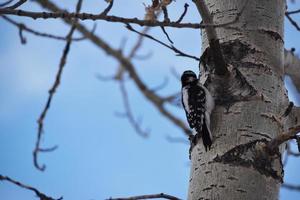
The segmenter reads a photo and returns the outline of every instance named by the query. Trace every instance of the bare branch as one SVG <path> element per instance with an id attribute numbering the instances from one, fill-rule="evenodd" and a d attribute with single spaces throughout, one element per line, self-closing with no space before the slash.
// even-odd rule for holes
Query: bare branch
<path id="1" fill-rule="evenodd" d="M 284 52 L 284 69 L 285 75 L 286 75 L 290 76 L 299 93 L 300 93 L 300 59 L 298 56 L 294 55 L 294 51 L 285 49 Z"/>
<path id="2" fill-rule="evenodd" d="M 145 60 L 151 58 L 153 56 L 153 52 L 151 51 L 149 51 L 149 52 L 143 55 L 135 55 L 133 58 L 137 60 Z"/>
<path id="3" fill-rule="evenodd" d="M 28 27 L 24 24 L 23 23 L 19 23 L 10 18 L 6 16 L 2 16 L 3 18 L 4 19 L 15 26 L 19 28 L 19 32 L 21 28 L 22 31 L 27 31 L 27 32 L 37 36 L 44 37 L 48 38 L 53 39 L 65 41 L 68 39 L 64 36 L 59 36 L 47 33 L 40 32 Z M 77 38 L 73 38 L 70 40 L 75 41 L 81 41 L 87 38 L 83 37 L 79 37 Z M 95 32 L 96 28 L 96 24 L 95 24 L 92 29 L 91 32 Z"/>
<path id="4" fill-rule="evenodd" d="M 181 101 L 181 92 L 177 92 L 173 94 L 165 97 L 163 99 L 164 101 L 169 103 L 174 106 L 179 107 L 181 107 L 182 106 Z"/>
<path id="5" fill-rule="evenodd" d="M 180 23 L 183 19 L 187 12 L 189 5 L 190 4 L 185 3 L 184 8 L 184 10 L 182 14 L 176 22 L 176 23 Z"/>
<path id="6" fill-rule="evenodd" d="M 20 10 L 16 10 L 4 8 L 0 10 L 0 15 L 12 15 L 28 17 L 35 19 L 44 19 L 55 18 L 70 19 L 91 20 L 102 20 L 110 22 L 131 23 L 140 25 L 141 26 L 150 26 L 155 27 L 159 26 L 164 26 L 180 28 L 191 28 L 198 29 L 204 26 L 197 23 L 183 23 L 159 21 L 146 20 L 142 20 L 135 18 L 125 18 L 116 16 L 108 15 L 95 14 L 85 13 L 81 13 L 75 14 L 77 13 L 59 12 L 52 13 L 48 12 L 35 12 Z M 214 26 L 219 26 L 217 25 L 211 25 Z"/>
<path id="7" fill-rule="evenodd" d="M 169 45 L 157 39 L 150 35 L 143 33 L 136 31 L 138 30 L 133 29 L 133 27 L 131 25 L 127 24 L 126 27 L 127 29 L 136 33 L 143 36 L 148 38 L 168 48 L 178 54 L 176 55 L 179 56 L 186 57 L 194 59 L 198 61 L 201 60 L 198 57 L 187 54 L 181 51 L 172 45 Z"/>
<path id="8" fill-rule="evenodd" d="M 40 152 L 44 152 L 46 151 L 41 149 L 43 148 L 40 148 L 41 138 L 43 131 L 43 126 L 44 120 L 50 107 L 53 97 L 60 83 L 61 79 L 61 78 L 65 64 L 66 64 L 67 56 L 69 52 L 72 40 L 71 39 L 74 32 L 76 28 L 77 27 L 73 24 L 69 32 L 66 36 L 67 40 L 62 56 L 60 60 L 58 72 L 57 72 L 55 81 L 53 85 L 49 91 L 49 95 L 45 106 L 37 122 L 38 122 L 38 130 L 37 139 L 34 151 L 33 152 L 33 156 L 34 166 L 38 169 L 42 171 L 44 171 L 46 166 L 44 165 L 39 165 L 38 160 L 38 153 Z M 82 4 L 82 0 L 78 0 L 78 2 L 76 6 L 76 12 L 79 12 L 80 9 Z M 52 150 L 56 149 L 57 148 L 52 148 Z"/>
<path id="9" fill-rule="evenodd" d="M 166 27 L 183 28 L 191 28 L 196 29 L 208 27 L 223 27 L 235 23 L 237 20 L 237 18 L 232 21 L 220 24 L 210 24 L 188 23 L 184 23 L 170 22 L 160 21 L 146 20 L 142 20 L 135 18 L 127 18 L 110 15 L 95 14 L 87 13 L 77 13 L 71 12 L 71 13 L 64 11 L 56 12 L 50 13 L 52 12 L 34 12 L 22 10 L 9 9 L 5 8 L 0 9 L 0 15 L 12 15 L 28 17 L 34 19 L 47 19 L 54 18 L 54 19 L 58 18 L 70 20 L 70 19 L 91 20 L 95 21 L 96 20 L 102 20 L 110 22 L 116 22 L 128 24 L 128 23 L 137 24 L 141 26 L 161 27 L 162 26 Z M 35 0 L 38 1 L 40 0 Z"/>
<path id="10" fill-rule="evenodd" d="M 132 48 L 127 58 L 130 60 L 135 57 L 136 57 L 136 53 L 140 48 L 142 45 L 143 40 L 144 38 L 143 36 L 139 36 L 135 44 Z M 120 80 L 123 75 L 123 74 L 125 70 L 123 66 L 121 65 L 120 65 L 115 76 L 115 79 Z M 142 32 L 143 33 L 145 34 L 146 33 L 150 30 L 150 27 L 145 27 Z"/>
<path id="11" fill-rule="evenodd" d="M 157 86 L 156 86 L 150 90 L 154 91 L 152 92 L 156 92 L 166 87 L 169 81 L 168 77 L 165 77 L 162 83 Z"/>
<path id="12" fill-rule="evenodd" d="M 178 73 L 174 67 L 172 67 L 171 70 L 171 74 L 178 80 L 180 80 L 181 75 Z"/>
<path id="13" fill-rule="evenodd" d="M 61 197 L 57 199 L 50 197 L 41 192 L 37 189 L 31 186 L 26 185 L 7 176 L 4 176 L 0 174 L 0 181 L 6 181 L 16 185 L 22 188 L 33 191 L 37 196 L 38 198 L 39 196 L 40 200 L 62 200 L 63 198 Z"/>
<path id="14" fill-rule="evenodd" d="M 21 26 L 19 28 L 19 35 L 21 43 L 22 44 L 26 44 L 26 39 L 23 35 L 23 32 L 24 28 L 25 27 Z"/>
<path id="15" fill-rule="evenodd" d="M 296 134 L 300 132 L 300 125 L 299 125 L 289 128 L 287 132 L 285 133 L 280 134 L 275 138 L 270 141 L 267 146 L 267 148 L 268 152 L 272 153 L 278 146 L 287 141 L 291 139 L 295 139 Z"/>
<path id="16" fill-rule="evenodd" d="M 163 26 L 161 28 L 163 32 L 166 36 L 169 42 L 172 44 L 174 43 L 169 36 L 167 32 Z"/>
<path id="17" fill-rule="evenodd" d="M 293 11 L 288 11 L 284 14 L 289 15 L 300 13 L 300 9 Z"/>
<path id="18" fill-rule="evenodd" d="M 284 183 L 280 186 L 283 188 L 287 189 L 300 191 L 300 185 L 296 185 L 285 183 Z"/>
<path id="19" fill-rule="evenodd" d="M 107 7 L 100 15 L 102 15 L 106 16 L 109 12 L 113 6 L 114 0 L 110 0 L 109 3 L 109 5 Z"/>
<path id="20" fill-rule="evenodd" d="M 156 194 L 146 195 L 136 196 L 124 198 L 110 198 L 107 200 L 135 200 L 152 199 L 157 199 L 159 198 L 171 200 L 180 200 L 180 199 L 174 196 L 168 195 L 169 194 L 159 193 L 161 194 Z"/>
<path id="21" fill-rule="evenodd" d="M 293 20 L 290 16 L 290 14 L 286 13 L 285 15 L 290 22 L 296 29 L 296 30 L 300 31 L 300 27 L 298 26 L 297 22 Z"/>
<path id="22" fill-rule="evenodd" d="M 128 96 L 127 91 L 125 87 L 125 84 L 123 79 L 121 79 L 120 81 L 119 79 L 120 88 L 122 95 L 122 97 L 125 109 L 125 115 L 127 119 L 128 119 L 130 123 L 134 128 L 135 130 L 138 134 L 139 135 L 145 138 L 149 136 L 149 131 L 147 130 L 142 130 L 141 126 L 140 128 L 140 123 L 134 119 L 133 113 L 132 113 L 130 105 Z"/>
<path id="23" fill-rule="evenodd" d="M 170 20 L 168 16 L 167 6 L 166 8 L 166 6 L 162 6 L 162 8 L 164 16 L 164 21 L 166 22 L 170 22 Z"/>
<path id="24" fill-rule="evenodd" d="M 183 130 L 183 131 L 187 136 L 191 135 L 190 129 L 186 126 L 184 122 L 176 117 L 167 110 L 166 109 L 163 104 L 164 102 L 162 98 L 150 90 L 141 79 L 137 73 L 133 64 L 119 51 L 111 47 L 105 42 L 94 34 L 88 31 L 84 26 L 77 22 L 75 23 L 77 30 L 93 42 L 97 46 L 104 50 L 107 54 L 116 58 L 119 62 L 129 74 L 129 75 L 143 95 L 158 109 L 160 113 L 168 119 L 175 125 Z M 37 0 L 35 1 L 39 3 L 44 7 L 53 11 L 61 11 L 56 5 L 48 1 Z M 72 21 L 68 19 L 63 20 L 71 25 Z"/>
<path id="25" fill-rule="evenodd" d="M 9 0 L 5 2 L 0 4 L 0 7 L 4 7 L 11 3 L 12 1 L 13 3 L 13 0 Z"/>

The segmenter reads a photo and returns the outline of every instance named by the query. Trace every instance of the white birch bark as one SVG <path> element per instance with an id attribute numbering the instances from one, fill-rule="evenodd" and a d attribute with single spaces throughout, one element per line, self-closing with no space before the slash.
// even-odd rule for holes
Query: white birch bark
<path id="1" fill-rule="evenodd" d="M 189 200 L 221 199 L 225 200 L 256 199 L 278 199 L 279 190 L 283 177 L 283 172 L 280 151 L 272 156 L 265 154 L 262 148 L 266 142 L 273 138 L 287 128 L 284 123 L 274 120 L 284 112 L 289 103 L 283 81 L 284 71 L 284 57 L 283 26 L 285 7 L 285 0 L 249 0 L 238 22 L 228 27 L 217 28 L 217 33 L 226 60 L 230 65 L 232 76 L 228 78 L 217 77 L 211 74 L 207 82 L 208 87 L 216 99 L 217 104 L 211 118 L 214 138 L 212 149 L 206 153 L 201 140 L 192 150 L 191 163 L 190 182 L 188 196 Z M 206 3 L 215 23 L 219 24 L 233 20 L 245 4 L 246 0 L 207 0 Z M 202 37 L 202 49 L 204 53 L 208 47 L 208 42 L 204 31 Z M 203 55 L 209 66 L 211 63 L 207 55 Z"/>

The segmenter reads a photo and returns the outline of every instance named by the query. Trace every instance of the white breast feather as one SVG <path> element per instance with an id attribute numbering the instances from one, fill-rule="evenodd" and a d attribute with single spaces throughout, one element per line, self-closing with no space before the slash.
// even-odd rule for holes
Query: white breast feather
<path id="1" fill-rule="evenodd" d="M 183 99 L 183 103 L 185 110 L 188 112 L 186 113 L 190 113 L 190 110 L 188 102 L 188 95 L 189 97 L 188 92 L 188 88 L 184 87 L 182 90 L 182 95 L 183 93 L 182 97 Z"/>

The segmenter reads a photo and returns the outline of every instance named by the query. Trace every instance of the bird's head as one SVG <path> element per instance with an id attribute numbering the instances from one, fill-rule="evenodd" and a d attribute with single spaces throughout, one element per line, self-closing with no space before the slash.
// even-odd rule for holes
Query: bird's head
<path id="1" fill-rule="evenodd" d="M 197 81 L 197 77 L 195 73 L 193 71 L 189 70 L 185 71 L 184 72 L 182 75 L 181 78 L 182 87 L 183 87 L 190 84 L 195 81 Z"/>

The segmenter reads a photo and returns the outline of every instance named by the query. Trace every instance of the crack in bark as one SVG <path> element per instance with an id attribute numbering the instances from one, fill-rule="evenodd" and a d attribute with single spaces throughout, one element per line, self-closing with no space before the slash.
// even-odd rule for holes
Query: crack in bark
<path id="1" fill-rule="evenodd" d="M 239 145 L 228 151 L 221 156 L 217 155 L 213 160 L 220 163 L 227 164 L 235 166 L 241 166 L 249 168 L 251 167 L 260 173 L 268 177 L 271 177 L 283 183 L 283 166 L 281 160 L 281 155 L 278 149 L 277 149 L 275 154 L 272 157 L 264 152 L 263 147 L 269 142 L 265 139 L 260 140 L 256 140 L 245 144 Z M 276 169 L 276 164 L 279 164 L 279 169 Z"/>
<path id="2" fill-rule="evenodd" d="M 213 57 L 210 48 L 207 48 L 203 54 L 200 59 L 203 67 L 202 71 L 209 72 L 209 74 L 205 84 L 208 88 L 214 97 L 216 105 L 223 105 L 228 108 L 236 102 L 241 101 L 245 101 L 249 100 L 254 96 L 258 96 L 259 92 L 257 90 L 247 79 L 242 73 L 239 69 L 242 59 L 248 55 L 257 52 L 256 48 L 251 48 L 250 45 L 241 42 L 237 40 L 233 40 L 225 43 L 220 44 L 226 63 L 228 63 L 230 67 L 229 68 L 230 74 L 227 76 L 219 76 L 214 73 L 215 69 L 215 64 L 213 61 Z M 268 70 L 268 68 L 264 66 L 258 66 L 263 67 Z M 202 74 L 207 74 L 206 72 Z"/>
<path id="3" fill-rule="evenodd" d="M 266 34 L 276 41 L 279 40 L 283 43 L 284 41 L 280 34 L 277 32 L 271 30 L 259 29 L 258 31 Z"/>
<path id="4" fill-rule="evenodd" d="M 247 193 L 247 191 L 240 189 L 235 190 L 241 193 Z"/>
<path id="5" fill-rule="evenodd" d="M 238 69 L 239 68 L 235 68 L 231 70 L 231 72 L 230 76 L 223 78 L 225 77 L 220 77 L 215 75 L 211 75 L 211 79 L 208 81 L 210 82 L 208 87 L 212 94 L 215 100 L 216 105 L 222 105 L 228 108 L 234 104 L 235 103 L 241 101 L 247 101 L 252 99 L 251 97 L 255 96 L 259 96 L 259 93 L 255 87 L 249 83 L 249 82 L 246 78 Z"/>

